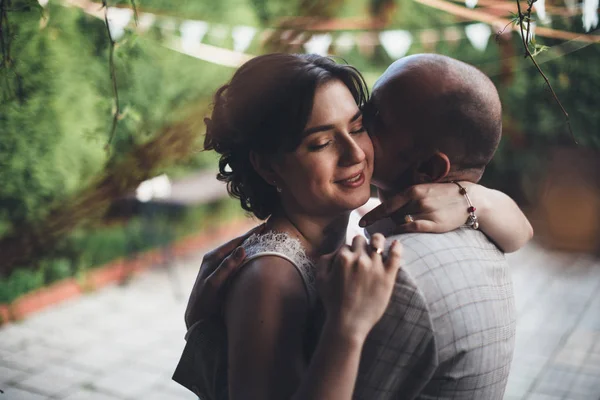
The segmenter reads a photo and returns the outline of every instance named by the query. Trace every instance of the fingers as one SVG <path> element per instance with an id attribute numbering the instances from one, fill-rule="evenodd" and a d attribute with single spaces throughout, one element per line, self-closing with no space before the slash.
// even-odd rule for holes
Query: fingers
<path id="1" fill-rule="evenodd" d="M 239 246 L 234 252 L 224 259 L 216 269 L 207 279 L 207 283 L 212 289 L 217 291 L 225 284 L 228 279 L 242 264 L 245 257 L 245 249 Z"/>
<path id="2" fill-rule="evenodd" d="M 385 247 L 385 238 L 382 234 L 378 233 L 375 233 L 371 238 L 370 249 L 371 257 L 373 258 L 378 257 L 382 257 L 382 252 L 378 252 L 377 250 L 379 249 L 382 251 Z"/>
<path id="3" fill-rule="evenodd" d="M 388 213 L 385 204 L 382 204 L 376 207 L 372 210 L 366 214 L 360 219 L 359 224 L 360 227 L 365 227 L 371 225 L 375 222 L 383 218 L 387 217 Z"/>
<path id="4" fill-rule="evenodd" d="M 356 253 L 360 253 L 365 252 L 367 244 L 366 238 L 361 235 L 356 235 L 353 239 L 351 247 L 352 252 Z"/>
<path id="5" fill-rule="evenodd" d="M 439 226 L 436 222 L 425 219 L 417 219 L 417 217 L 414 217 L 414 221 L 396 226 L 394 234 L 411 233 L 422 232 L 437 233 L 442 232 Z"/>
<path id="6" fill-rule="evenodd" d="M 332 265 L 352 265 L 356 257 L 352 250 L 347 246 L 342 246 L 338 251 L 335 256 Z"/>
<path id="7" fill-rule="evenodd" d="M 383 218 L 385 218 L 408 204 L 410 200 L 404 193 L 400 193 L 388 198 L 381 204 L 365 215 L 363 216 L 359 222 L 359 226 L 363 227 L 368 226 Z"/>
<path id="8" fill-rule="evenodd" d="M 223 259 L 233 251 L 237 247 L 241 245 L 245 240 L 249 238 L 252 234 L 260 232 L 264 229 L 265 225 L 264 223 L 250 230 L 244 234 L 238 237 L 233 239 L 210 252 L 206 257 L 212 260 L 219 260 Z"/>
<path id="9" fill-rule="evenodd" d="M 385 264 L 386 269 L 391 270 L 396 270 L 400 268 L 402 251 L 402 245 L 398 240 L 394 240 L 391 245 L 389 249 L 387 258 Z"/>

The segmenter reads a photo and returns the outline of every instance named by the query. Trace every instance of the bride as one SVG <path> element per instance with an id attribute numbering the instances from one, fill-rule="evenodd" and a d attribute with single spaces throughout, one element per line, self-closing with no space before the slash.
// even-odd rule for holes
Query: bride
<path id="1" fill-rule="evenodd" d="M 367 203 L 371 193 L 370 184 L 373 172 L 373 145 L 363 125 L 360 107 L 367 101 L 368 93 L 363 78 L 355 68 L 315 55 L 269 54 L 252 59 L 237 70 L 230 82 L 215 92 L 213 113 L 207 123 L 205 149 L 220 153 L 218 178 L 227 183 L 229 194 L 239 199 L 243 209 L 266 221 L 261 230 L 246 239 L 242 251 L 236 251 L 232 257 L 245 258 L 244 265 L 228 284 L 221 315 L 227 333 L 225 343 L 219 342 L 210 348 L 203 362 L 225 357 L 220 370 L 204 388 L 193 388 L 201 398 L 262 399 L 348 399 L 352 397 L 362 348 L 368 333 L 382 315 L 389 301 L 401 257 L 401 245 L 395 241 L 386 257 L 381 253 L 386 241 L 380 233 L 373 235 L 369 245 L 362 236 L 355 237 L 350 246 L 344 245 L 350 212 Z M 494 197 L 495 219 L 486 226 L 485 210 L 479 210 L 483 231 L 494 225 L 492 240 L 500 245 L 514 242 L 514 226 L 498 229 L 506 215 L 527 220 L 513 208 L 511 199 Z M 187 334 L 205 329 L 206 325 L 195 324 Z M 319 300 L 325 316 L 319 317 Z M 522 244 L 530 238 L 523 233 Z M 335 257 L 330 254 L 341 248 Z M 479 199 L 472 194 L 473 203 Z"/>

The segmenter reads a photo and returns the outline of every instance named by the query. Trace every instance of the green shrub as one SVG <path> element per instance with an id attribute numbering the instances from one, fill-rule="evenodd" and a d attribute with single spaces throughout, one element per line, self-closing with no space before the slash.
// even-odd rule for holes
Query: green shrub
<path id="1" fill-rule="evenodd" d="M 68 259 L 64 258 L 60 258 L 54 259 L 47 260 L 41 264 L 40 268 L 43 272 L 44 279 L 44 283 L 48 284 L 73 276 L 74 272 L 72 261 Z"/>
<path id="2" fill-rule="evenodd" d="M 42 270 L 34 270 L 22 268 L 17 268 L 8 278 L 0 280 L 0 303 L 9 303 L 11 302 L 21 295 L 42 287 L 44 283 L 44 276 Z"/>

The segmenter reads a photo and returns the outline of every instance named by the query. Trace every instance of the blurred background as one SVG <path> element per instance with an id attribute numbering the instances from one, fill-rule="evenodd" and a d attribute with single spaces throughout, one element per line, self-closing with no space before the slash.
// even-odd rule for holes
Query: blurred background
<path id="1" fill-rule="evenodd" d="M 518 10 L 516 0 L 209 0 L 187 1 L 147 0 L 0 0 L 0 368 L 0 399 L 62 399 L 195 398 L 169 380 L 184 343 L 183 310 L 204 250 L 254 225 L 216 179 L 216 155 L 200 151 L 206 116 L 215 90 L 229 79 L 237 67 L 252 56 L 275 51 L 329 54 L 354 65 L 363 73 L 370 87 L 391 62 L 407 54 L 432 52 L 448 55 L 477 66 L 492 78 L 500 93 L 504 108 L 504 138 L 481 183 L 506 192 L 520 204 L 534 224 L 536 240 L 509 258 L 513 268 L 520 320 L 515 361 L 506 399 L 600 399 L 600 195 L 600 40 L 598 0 L 555 0 L 521 1 L 522 12 L 531 9 L 531 48 L 544 77 L 526 56 L 519 26 L 512 23 Z M 558 100 L 569 115 L 568 124 Z"/>

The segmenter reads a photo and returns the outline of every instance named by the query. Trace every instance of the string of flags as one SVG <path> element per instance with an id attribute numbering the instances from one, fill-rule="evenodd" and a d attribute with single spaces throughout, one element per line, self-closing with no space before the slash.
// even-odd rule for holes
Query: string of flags
<path id="1" fill-rule="evenodd" d="M 133 10 L 129 8 L 109 7 L 107 11 L 107 18 L 113 39 L 117 41 L 125 34 L 127 28 L 143 33 L 153 28 L 158 28 L 167 40 L 166 46 L 177 51 L 218 64 L 235 67 L 241 62 L 252 57 L 247 51 L 255 41 L 264 39 L 275 32 L 273 29 L 259 29 L 255 27 L 240 25 L 233 26 L 199 20 L 186 20 L 144 12 L 138 13 L 138 24 L 134 25 Z M 442 41 L 453 43 L 467 39 L 476 50 L 486 51 L 493 30 L 488 24 L 476 22 L 463 25 L 456 25 L 434 29 L 429 28 L 425 29 L 411 30 L 394 29 L 373 31 L 306 32 L 295 39 L 307 53 L 327 55 L 331 52 L 344 56 L 356 47 L 360 51 L 381 46 L 392 59 L 403 57 L 417 42 L 426 47 Z M 66 5 L 80 7 L 90 14 L 89 8 L 90 4 L 97 4 L 82 0 L 63 0 Z M 279 33 L 283 39 L 291 33 L 283 30 Z M 45 0 L 40 0 L 41 5 L 45 5 Z M 207 41 L 213 44 L 202 43 Z"/>
<path id="2" fill-rule="evenodd" d="M 460 27 L 454 26 L 438 29 L 421 29 L 412 31 L 397 29 L 383 30 L 367 36 L 361 35 L 362 32 L 351 31 L 314 33 L 303 43 L 303 47 L 306 52 L 324 55 L 328 54 L 333 45 L 339 54 L 348 53 L 361 44 L 373 45 L 381 45 L 392 59 L 399 58 L 407 54 L 414 42 L 418 40 L 430 44 L 440 41 L 448 41 L 455 42 L 466 38 L 477 50 L 485 51 L 493 30 L 489 25 L 482 23 L 472 23 Z M 225 42 L 228 38 L 232 39 L 234 52 L 245 53 L 260 33 L 259 29 L 249 26 L 230 26 L 197 20 L 185 20 L 178 22 L 172 18 L 166 18 L 142 12 L 139 17 L 137 29 L 143 32 L 158 24 L 163 32 L 179 33 L 181 45 L 184 50 L 192 50 L 209 35 L 213 42 Z M 110 7 L 108 13 L 108 20 L 115 39 L 117 40 L 123 35 L 126 28 L 132 28 L 133 13 L 131 9 Z M 437 39 L 431 41 L 432 31 Z M 302 37 L 295 40 L 301 41 Z"/>

